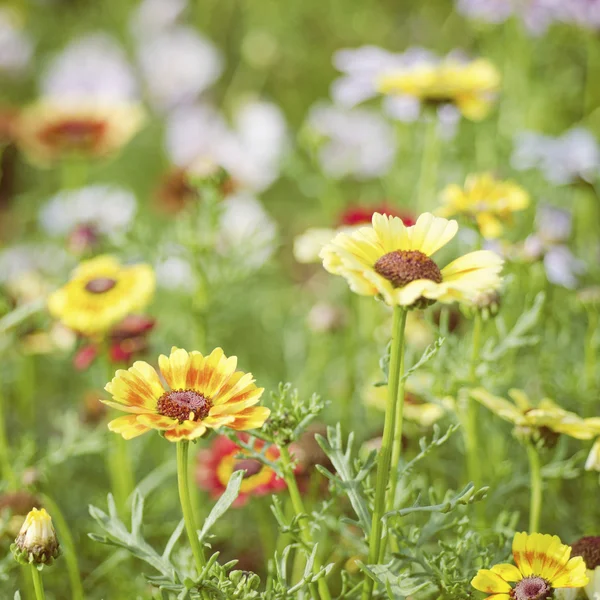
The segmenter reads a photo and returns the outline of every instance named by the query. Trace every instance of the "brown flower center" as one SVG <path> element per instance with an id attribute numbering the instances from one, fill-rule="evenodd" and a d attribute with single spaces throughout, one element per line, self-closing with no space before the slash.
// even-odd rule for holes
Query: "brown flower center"
<path id="1" fill-rule="evenodd" d="M 85 285 L 85 289 L 89 292 L 96 294 L 101 294 L 107 292 L 115 287 L 118 282 L 114 279 L 106 277 L 100 277 L 91 280 Z"/>
<path id="2" fill-rule="evenodd" d="M 572 556 L 581 556 L 586 564 L 587 569 L 593 570 L 600 565 L 600 536 L 586 536 L 571 545 L 572 549 Z"/>
<path id="3" fill-rule="evenodd" d="M 64 150 L 73 151 L 77 150 L 88 151 L 93 149 L 98 143 L 105 132 L 106 127 L 106 123 L 100 121 L 86 120 L 81 120 L 73 118 L 51 124 L 41 131 L 39 135 L 42 142 L 49 146 Z"/>
<path id="4" fill-rule="evenodd" d="M 212 406 L 212 401 L 194 390 L 184 390 L 180 389 L 167 392 L 157 401 L 157 412 L 162 415 L 178 420 L 182 422 L 186 420 L 199 421 L 207 417 Z"/>
<path id="5" fill-rule="evenodd" d="M 259 473 L 262 469 L 262 464 L 257 460 L 249 458 L 245 459 L 241 459 L 235 462 L 233 467 L 233 471 L 245 470 L 244 479 L 246 479 Z"/>
<path id="6" fill-rule="evenodd" d="M 440 270 L 434 261 L 423 253 L 417 250 L 398 250 L 386 254 L 377 260 L 374 266 L 375 271 L 382 276 L 387 279 L 397 288 L 406 286 L 410 282 L 420 279 L 427 279 L 438 283 L 442 283 L 442 276 Z"/>
<path id="7" fill-rule="evenodd" d="M 510 592 L 510 596 L 516 600 L 548 600 L 553 597 L 554 590 L 548 581 L 540 577 L 534 576 L 530 576 L 523 579 L 517 583 L 514 589 Z"/>

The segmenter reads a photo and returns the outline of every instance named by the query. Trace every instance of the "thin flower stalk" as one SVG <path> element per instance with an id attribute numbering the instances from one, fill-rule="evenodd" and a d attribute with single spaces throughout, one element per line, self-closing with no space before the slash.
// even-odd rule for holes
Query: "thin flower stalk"
<path id="1" fill-rule="evenodd" d="M 300 530 L 300 536 L 303 543 L 309 549 L 315 545 L 305 517 L 307 514 L 297 483 L 289 451 L 286 446 L 280 446 L 280 458 L 283 476 L 287 486 L 292 504 L 293 510 L 297 517 L 305 516 L 302 518 L 298 518 L 298 523 Z M 321 577 L 315 586 L 314 582 L 308 586 L 313 600 L 331 600 L 332 598 L 328 585 L 324 577 Z M 313 565 L 313 573 L 316 574 L 320 572 L 322 568 L 321 562 L 316 555 Z"/>
<path id="2" fill-rule="evenodd" d="M 529 534 L 539 532 L 540 519 L 542 502 L 542 480 L 540 459 L 538 451 L 530 441 L 527 445 L 527 451 L 530 469 L 530 503 L 529 526 Z"/>
<path id="3" fill-rule="evenodd" d="M 467 410 L 465 428 L 465 442 L 467 454 L 467 466 L 469 479 L 476 485 L 481 484 L 481 476 L 478 433 L 478 411 L 479 407 L 477 401 L 471 397 L 466 398 L 467 406 Z M 478 362 L 481 344 L 482 326 L 482 317 L 480 313 L 476 311 L 474 319 L 472 341 L 472 346 L 469 377 L 469 381 L 471 385 L 475 385 L 477 381 L 476 369 Z"/>
<path id="4" fill-rule="evenodd" d="M 379 454 L 376 477 L 375 500 L 372 521 L 372 527 L 369 542 L 369 564 L 377 564 L 380 559 L 382 544 L 382 519 L 386 503 L 386 493 L 387 483 L 391 474 L 394 439 L 398 432 L 396 428 L 396 418 L 398 411 L 398 400 L 399 394 L 401 357 L 403 353 L 403 341 L 407 312 L 404 308 L 397 306 L 394 308 L 393 331 L 388 380 L 388 397 L 386 407 L 382 444 Z M 366 574 L 362 596 L 363 600 L 371 600 L 375 582 Z M 401 428 L 399 432 L 401 438 Z"/>
<path id="5" fill-rule="evenodd" d="M 32 564 L 30 567 L 35 593 L 36 600 L 45 600 L 46 597 L 42 578 L 41 573 L 38 569 L 36 565 Z"/>

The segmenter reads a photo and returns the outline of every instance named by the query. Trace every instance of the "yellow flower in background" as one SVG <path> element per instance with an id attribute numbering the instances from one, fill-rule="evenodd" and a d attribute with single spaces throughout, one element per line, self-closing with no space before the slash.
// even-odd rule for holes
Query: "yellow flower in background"
<path id="1" fill-rule="evenodd" d="M 294 239 L 293 251 L 294 257 L 299 263 L 307 264 L 319 262 L 319 254 L 323 247 L 335 237 L 338 231 L 331 228 L 309 228 Z M 345 231 L 348 232 L 349 228 Z"/>
<path id="2" fill-rule="evenodd" d="M 441 269 L 430 257 L 453 238 L 459 229 L 457 223 L 425 213 L 418 218 L 415 225 L 406 227 L 400 218 L 374 213 L 371 227 L 363 227 L 351 233 L 340 233 L 329 243 L 325 245 L 320 254 L 325 269 L 331 273 L 343 276 L 356 294 L 371 296 L 380 296 L 387 304 L 419 308 L 437 301 L 447 303 L 466 300 L 484 290 L 497 289 L 501 283 L 500 273 L 503 262 L 498 255 L 490 251 L 476 251 L 460 257 Z"/>
<path id="3" fill-rule="evenodd" d="M 529 206 L 530 199 L 528 193 L 514 182 L 497 180 L 489 172 L 484 174 L 470 175 L 466 180 L 464 187 L 454 184 L 447 186 L 442 193 L 442 200 L 443 206 L 436 211 L 439 216 L 448 217 L 462 215 L 474 219 L 483 237 L 488 238 L 497 238 L 502 234 L 504 223 L 511 224 L 513 212 L 522 211 Z"/>
<path id="4" fill-rule="evenodd" d="M 170 356 L 160 355 L 159 360 L 160 372 L 168 387 L 164 386 L 156 370 L 146 362 L 137 361 L 127 370 L 118 370 L 113 380 L 104 387 L 113 397 L 112 401 L 102 400 L 106 405 L 131 414 L 117 418 L 108 424 L 110 430 L 120 434 L 126 439 L 134 438 L 152 429 L 162 431 L 169 441 L 191 440 L 200 437 L 210 428 L 228 427 L 237 430 L 248 430 L 262 426 L 270 414 L 270 409 L 257 405 L 264 390 L 255 386 L 253 376 L 236 370 L 237 357 L 226 357 L 219 347 L 207 357 L 198 352 L 189 352 L 173 347 Z"/>
<path id="5" fill-rule="evenodd" d="M 498 600 L 540 600 L 553 597 L 554 590 L 558 588 L 581 588 L 589 582 L 584 561 L 580 556 L 571 558 L 571 548 L 563 544 L 557 536 L 536 533 L 530 534 L 523 532 L 516 533 L 513 540 L 512 551 L 515 564 L 498 564 L 489 569 L 480 569 L 471 583 L 476 590 L 490 594 L 489 599 Z"/>
<path id="6" fill-rule="evenodd" d="M 154 294 L 155 278 L 152 268 L 145 264 L 122 266 L 114 256 L 104 255 L 83 262 L 74 271 L 70 281 L 50 295 L 48 299 L 48 308 L 51 315 L 68 327 L 84 335 L 91 336 L 101 335 L 129 314 L 144 309 Z"/>
<path id="7" fill-rule="evenodd" d="M 535 407 L 523 390 L 511 389 L 508 393 L 513 402 L 493 395 L 483 388 L 478 388 L 470 391 L 471 396 L 501 418 L 514 424 L 520 433 L 542 440 L 551 445 L 555 443 L 559 434 L 564 434 L 574 438 L 584 440 L 591 439 L 600 434 L 600 418 L 581 418 L 576 414 L 565 410 L 548 398 L 544 398 Z"/>
<path id="8" fill-rule="evenodd" d="M 16 126 L 16 142 L 31 161 L 39 165 L 45 166 L 64 158 L 74 157 L 97 158 L 107 156 L 117 151 L 129 141 L 142 126 L 144 119 L 143 109 L 137 104 L 113 104 L 88 102 L 60 101 L 44 99 L 24 109 L 20 114 Z"/>
<path id="9" fill-rule="evenodd" d="M 423 102 L 435 105 L 448 103 L 454 104 L 465 117 L 471 120 L 480 120 L 486 117 L 491 109 L 501 81 L 500 73 L 490 61 L 479 59 L 464 63 L 454 59 L 446 59 L 438 63 L 424 63 L 387 73 L 378 79 L 377 88 L 382 94 L 398 94 L 412 96 Z"/>

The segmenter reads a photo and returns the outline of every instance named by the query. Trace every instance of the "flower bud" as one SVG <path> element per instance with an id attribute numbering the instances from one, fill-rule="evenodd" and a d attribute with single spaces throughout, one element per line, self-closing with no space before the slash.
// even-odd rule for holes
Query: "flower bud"
<path id="1" fill-rule="evenodd" d="M 15 541 L 11 546 L 11 550 L 16 560 L 22 564 L 49 565 L 59 556 L 60 552 L 59 544 L 56 535 L 50 516 L 44 508 L 40 509 L 33 508 L 28 514 Z"/>

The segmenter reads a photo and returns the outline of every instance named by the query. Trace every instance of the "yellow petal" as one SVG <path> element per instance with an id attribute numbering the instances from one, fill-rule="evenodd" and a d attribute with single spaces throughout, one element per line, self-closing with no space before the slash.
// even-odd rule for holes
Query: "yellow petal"
<path id="1" fill-rule="evenodd" d="M 476 590 L 490 594 L 507 593 L 511 591 L 511 586 L 498 574 L 491 570 L 481 569 L 470 583 Z"/>

